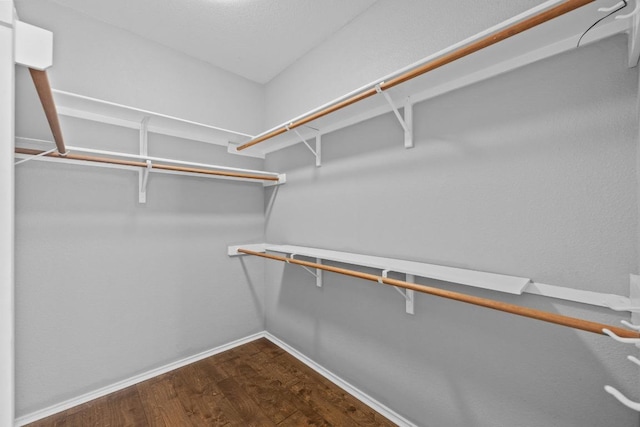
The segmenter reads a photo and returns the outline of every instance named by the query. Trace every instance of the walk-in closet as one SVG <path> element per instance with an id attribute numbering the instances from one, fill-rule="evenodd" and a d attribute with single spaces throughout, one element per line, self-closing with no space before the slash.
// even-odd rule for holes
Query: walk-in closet
<path id="1" fill-rule="evenodd" d="M 636 427 L 640 425 L 640 128 L 639 110 L 640 4 L 637 0 L 160 0 L 0 0 L 0 426 L 213 426 Z"/>

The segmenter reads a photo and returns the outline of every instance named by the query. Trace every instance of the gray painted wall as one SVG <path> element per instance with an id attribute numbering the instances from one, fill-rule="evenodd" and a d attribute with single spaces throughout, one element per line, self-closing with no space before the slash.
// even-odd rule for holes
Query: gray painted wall
<path id="1" fill-rule="evenodd" d="M 299 145 L 268 156 L 267 167 L 288 172 L 288 185 L 279 188 L 266 217 L 266 241 L 385 256 L 528 277 L 537 282 L 603 292 L 627 294 L 630 273 L 638 273 L 637 224 L 637 69 L 626 68 L 626 41 L 622 35 L 414 106 L 416 148 L 405 151 L 400 126 L 391 114 L 323 136 L 323 166 L 316 169 L 306 148 Z M 624 358 L 637 349 L 614 343 L 608 338 L 419 294 L 414 317 L 404 313 L 402 299 L 392 288 L 326 273 L 323 289 L 316 288 L 313 277 L 295 266 L 267 263 L 267 329 L 314 360 L 418 424 L 428 426 L 638 426 L 638 415 L 619 404 L 602 389 L 610 383 L 637 400 L 637 370 Z M 615 324 L 622 318 L 607 310 L 532 296 L 512 296 L 438 282 L 438 286 L 565 314 Z"/>
<path id="2" fill-rule="evenodd" d="M 277 125 L 417 61 L 540 4 L 540 0 L 460 0 L 454 1 L 394 0 L 378 0 L 367 10 L 288 67 L 266 85 L 266 120 L 268 127 Z"/>
<path id="3" fill-rule="evenodd" d="M 259 260 L 246 260 L 244 265 L 226 257 L 227 245 L 241 241 L 262 241 L 264 229 L 264 192 L 261 184 L 153 174 L 149 177 L 147 205 L 138 204 L 138 175 L 134 172 L 56 164 L 33 161 L 16 167 L 16 364 L 18 417 L 263 330 L 263 263 Z M 49 2 L 31 1 L 18 4 L 21 19 L 55 31 L 55 64 L 50 73 L 53 86 L 211 124 L 245 129 L 258 128 L 262 120 L 262 87 L 158 45 L 91 20 Z M 151 134 L 149 141 L 150 155 L 260 169 L 264 161 L 226 154 L 226 148 Z M 64 117 L 62 125 L 68 144 L 120 151 L 138 151 L 137 131 Z M 18 67 L 17 84 L 17 135 L 52 139 L 27 71 Z"/>

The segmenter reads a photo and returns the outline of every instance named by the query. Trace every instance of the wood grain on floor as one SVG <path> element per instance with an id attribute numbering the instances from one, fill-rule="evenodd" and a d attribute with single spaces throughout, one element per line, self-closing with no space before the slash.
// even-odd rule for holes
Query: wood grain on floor
<path id="1" fill-rule="evenodd" d="M 262 338 L 135 385 L 33 423 L 28 427 L 43 427 L 62 426 L 77 427 L 164 426 L 168 427 L 187 426 L 389 426 L 395 425 L 268 340 Z"/>

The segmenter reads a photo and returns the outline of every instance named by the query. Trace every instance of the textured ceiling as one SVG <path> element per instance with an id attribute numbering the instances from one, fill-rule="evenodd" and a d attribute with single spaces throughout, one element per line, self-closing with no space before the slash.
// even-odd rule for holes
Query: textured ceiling
<path id="1" fill-rule="evenodd" d="M 91 17 L 170 47 L 257 82 L 266 83 L 288 66 L 372 5 L 376 0 L 118 0 L 53 0 L 60 4 L 74 9 Z"/>

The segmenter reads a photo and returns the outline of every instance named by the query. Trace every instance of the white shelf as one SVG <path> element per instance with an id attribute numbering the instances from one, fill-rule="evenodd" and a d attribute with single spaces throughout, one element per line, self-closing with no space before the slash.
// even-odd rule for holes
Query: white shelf
<path id="1" fill-rule="evenodd" d="M 255 243 L 228 246 L 228 256 L 242 256 L 238 249 L 242 248 L 258 252 L 276 252 L 291 255 L 298 255 L 312 258 L 384 270 L 443 281 L 458 284 L 518 295 L 525 293 L 602 307 L 613 308 L 618 311 L 632 311 L 633 306 L 629 297 L 612 294 L 589 291 L 534 282 L 528 278 L 472 270 L 390 258 L 290 245 L 277 245 L 266 243 Z"/>
<path id="2" fill-rule="evenodd" d="M 329 250 L 287 245 L 266 245 L 265 250 L 288 254 L 292 254 L 355 265 L 408 274 L 433 279 L 514 294 L 521 294 L 531 279 L 470 270 L 396 259 L 342 252 Z"/>
<path id="3" fill-rule="evenodd" d="M 137 166 L 132 166 L 95 162 L 89 161 L 64 159 L 64 157 L 38 157 L 17 153 L 14 155 L 16 159 L 68 164 L 76 166 L 85 166 L 121 170 L 127 170 L 137 172 L 143 168 Z M 286 183 L 286 174 L 278 174 L 279 181 L 263 181 L 254 179 L 198 173 L 166 170 L 152 168 L 148 171 L 153 174 L 164 174 L 180 176 L 186 176 L 219 180 L 238 181 L 251 183 L 255 183 L 265 186 L 263 187 L 281 185 Z M 217 165 L 210 165 L 211 169 L 215 169 Z M 80 150 L 74 147 L 75 150 L 80 151 Z"/>
<path id="4" fill-rule="evenodd" d="M 387 91 L 397 108 L 401 108 L 407 100 L 411 105 L 501 74 L 576 48 L 578 40 L 585 30 L 607 14 L 597 11 L 600 7 L 609 6 L 615 2 L 596 1 L 592 3 L 449 64 L 406 82 Z M 389 112 L 391 108 L 382 96 L 373 96 L 311 122 L 307 125 L 320 131 L 303 126 L 296 128 L 304 138 L 313 139 L 318 133 L 322 135 Z M 283 123 L 262 133 L 258 137 L 325 108 L 351 96 L 371 88 L 401 73 L 439 57 L 459 46 L 467 44 L 494 30 L 490 29 L 434 54 L 418 62 L 379 79 Z M 632 33 L 634 17 L 618 20 L 611 16 L 590 30 L 581 42 L 583 46 L 619 33 Z M 300 143 L 300 138 L 293 132 L 287 132 L 239 152 L 243 154 L 258 153 L 262 155 Z M 512 22 L 517 22 L 536 11 L 555 5 L 559 1 L 552 0 L 498 25 L 494 29 Z M 631 2 L 618 15 L 629 14 L 636 5 Z M 630 66 L 637 63 L 637 53 L 632 53 L 630 47 Z"/>
<path id="5" fill-rule="evenodd" d="M 66 116 L 95 121 L 135 129 L 140 129 L 142 120 L 146 117 L 150 118 L 148 125 L 148 132 L 166 135 L 225 146 L 231 143 L 237 144 L 249 140 L 252 136 L 248 134 L 179 118 L 155 112 L 102 100 L 59 90 L 52 89 L 58 112 L 61 116 Z M 254 153 L 254 157 L 263 157 Z"/>

